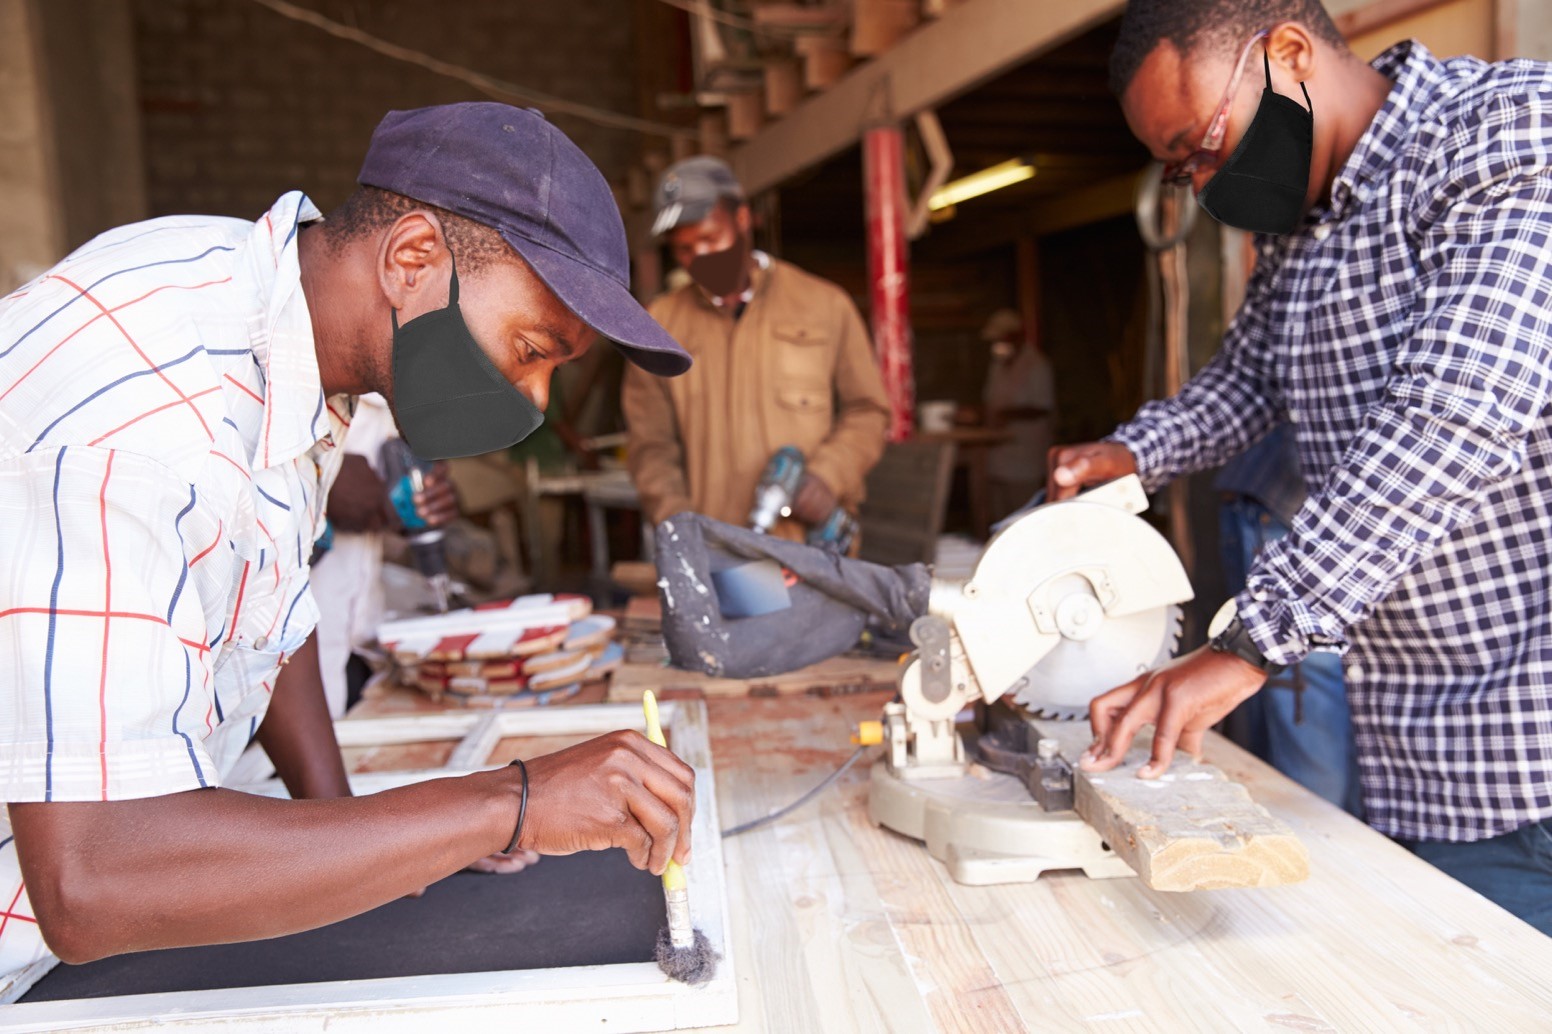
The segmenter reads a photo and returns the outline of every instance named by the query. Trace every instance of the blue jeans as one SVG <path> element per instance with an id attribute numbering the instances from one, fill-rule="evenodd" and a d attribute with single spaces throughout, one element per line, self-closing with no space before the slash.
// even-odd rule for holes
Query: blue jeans
<path id="1" fill-rule="evenodd" d="M 1493 838 L 1474 842 L 1397 841 L 1418 856 L 1521 918 L 1548 936 L 1552 936 L 1552 819 L 1546 819 Z"/>
<path id="2" fill-rule="evenodd" d="M 1356 754 L 1340 657 L 1332 652 L 1315 652 L 1300 663 L 1269 679 L 1263 689 L 1239 706 L 1250 737 L 1248 749 L 1308 789 L 1354 815 L 1363 817 Z M 1226 582 L 1233 593 L 1242 589 L 1251 566 L 1265 544 L 1287 535 L 1287 527 L 1256 501 L 1237 496 L 1220 508 L 1220 545 Z"/>

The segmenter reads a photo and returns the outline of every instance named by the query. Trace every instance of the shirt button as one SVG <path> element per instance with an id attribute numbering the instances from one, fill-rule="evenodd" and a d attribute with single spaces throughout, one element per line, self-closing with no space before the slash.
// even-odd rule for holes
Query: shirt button
<path id="1" fill-rule="evenodd" d="M 257 650 L 263 650 L 268 646 L 268 641 L 266 637 L 261 636 L 253 642 L 253 648 Z"/>
<path id="2" fill-rule="evenodd" d="M 1346 673 L 1347 678 L 1352 681 L 1357 681 L 1362 679 L 1364 671 L 1361 665 L 1355 663 L 1347 666 Z"/>
<path id="3" fill-rule="evenodd" d="M 1330 224 L 1323 223 L 1316 226 L 1312 232 L 1317 241 L 1324 241 L 1330 236 L 1331 230 Z"/>

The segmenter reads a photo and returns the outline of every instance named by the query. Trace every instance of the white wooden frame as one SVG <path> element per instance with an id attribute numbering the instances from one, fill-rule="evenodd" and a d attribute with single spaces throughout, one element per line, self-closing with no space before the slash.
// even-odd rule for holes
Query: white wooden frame
<path id="1" fill-rule="evenodd" d="M 705 707 L 701 701 L 662 702 L 661 714 L 673 751 L 695 770 L 698 806 L 692 829 L 696 850 L 695 864 L 686 869 L 694 924 L 722 957 L 713 979 L 699 989 L 668 979 L 653 962 L 584 967 L 410 977 L 127 996 L 69 1001 L 0 1005 L 0 1032 L 101 1031 L 145 1026 L 182 1031 L 358 1032 L 419 1034 L 424 1031 L 486 1029 L 652 1031 L 731 1024 L 737 1022 L 737 990 L 727 922 L 728 907 Z M 354 791 L 369 793 L 430 778 L 461 774 L 479 769 L 500 739 L 513 736 L 594 735 L 628 727 L 644 731 L 642 708 L 628 703 L 547 709 L 422 715 L 339 721 L 334 728 L 342 748 L 461 739 L 446 768 L 352 776 Z M 33 966 L 0 992 L 1 1000 L 12 1003 L 53 966 L 51 960 Z M 239 788 L 277 796 L 285 794 L 276 779 Z M 252 762 L 245 766 L 250 778 L 267 774 Z"/>

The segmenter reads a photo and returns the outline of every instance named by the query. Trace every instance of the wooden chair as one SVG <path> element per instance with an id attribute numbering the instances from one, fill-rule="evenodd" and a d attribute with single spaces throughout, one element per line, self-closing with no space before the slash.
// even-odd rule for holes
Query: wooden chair
<path id="1" fill-rule="evenodd" d="M 949 441 L 912 441 L 887 445 L 882 458 L 866 479 L 867 494 L 859 515 L 862 528 L 861 559 L 883 564 L 932 563 L 945 518 L 955 457 L 955 446 Z"/>

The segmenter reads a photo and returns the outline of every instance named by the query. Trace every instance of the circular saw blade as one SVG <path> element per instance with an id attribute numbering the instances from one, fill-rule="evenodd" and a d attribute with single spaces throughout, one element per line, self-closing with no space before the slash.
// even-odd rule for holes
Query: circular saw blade
<path id="1" fill-rule="evenodd" d="M 1064 638 L 1026 673 L 1024 682 L 1015 695 L 1015 701 L 1043 716 L 1053 718 L 1080 718 L 1086 716 L 1091 699 L 1167 662 L 1174 655 L 1182 633 L 1183 611 L 1175 604 L 1120 617 L 1107 616 L 1097 633 L 1085 640 Z"/>

